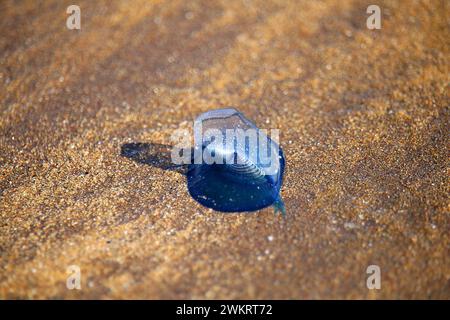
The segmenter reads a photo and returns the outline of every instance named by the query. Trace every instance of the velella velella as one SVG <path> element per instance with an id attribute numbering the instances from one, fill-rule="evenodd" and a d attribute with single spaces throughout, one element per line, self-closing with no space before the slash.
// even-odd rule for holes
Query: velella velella
<path id="1" fill-rule="evenodd" d="M 285 165 L 284 155 L 277 143 L 267 136 L 264 130 L 260 129 L 240 112 L 233 108 L 227 108 L 208 111 L 202 114 L 194 122 L 194 154 L 187 170 L 187 184 L 190 195 L 200 204 L 218 211 L 227 212 L 240 212 L 253 211 L 274 205 L 275 212 L 280 211 L 285 214 L 284 204 L 281 199 L 280 193 Z"/>

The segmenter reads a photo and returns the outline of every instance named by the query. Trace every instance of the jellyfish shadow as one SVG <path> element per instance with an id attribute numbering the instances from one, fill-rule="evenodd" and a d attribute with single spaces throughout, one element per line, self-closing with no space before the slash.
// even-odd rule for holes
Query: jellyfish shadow
<path id="1" fill-rule="evenodd" d="M 184 175 L 185 176 L 189 165 L 174 165 L 171 158 L 171 154 L 172 146 L 163 144 L 155 143 L 145 143 L 138 142 L 134 143 L 126 143 L 121 146 L 121 151 L 120 156 L 128 158 L 138 163 L 152 166 L 163 170 L 174 171 Z"/>

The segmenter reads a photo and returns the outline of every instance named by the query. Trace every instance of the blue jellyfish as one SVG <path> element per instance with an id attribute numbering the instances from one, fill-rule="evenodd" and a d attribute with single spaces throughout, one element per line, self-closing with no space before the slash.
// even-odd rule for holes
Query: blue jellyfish
<path id="1" fill-rule="evenodd" d="M 285 216 L 285 208 L 280 193 L 285 165 L 285 160 L 281 149 L 276 142 L 270 139 L 264 131 L 259 129 L 239 111 L 233 108 L 226 108 L 205 112 L 195 120 L 194 129 L 195 146 L 192 162 L 188 167 L 187 176 L 188 189 L 191 196 L 202 205 L 215 210 L 225 212 L 242 212 L 259 210 L 274 204 L 275 212 L 279 211 Z"/>

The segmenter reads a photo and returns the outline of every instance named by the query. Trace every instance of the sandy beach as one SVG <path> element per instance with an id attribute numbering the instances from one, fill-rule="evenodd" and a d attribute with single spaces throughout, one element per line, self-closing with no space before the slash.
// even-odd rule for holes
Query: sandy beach
<path id="1" fill-rule="evenodd" d="M 450 9 L 449 1 L 377 1 L 382 13 L 380 30 L 368 30 L 366 9 L 374 1 L 346 0 L 318 1 L 245 0 L 189 1 L 76 1 L 81 9 L 81 30 L 69 30 L 66 25 L 68 1 L 4 1 L 0 6 L 0 299 L 450 299 L 449 105 Z M 286 207 L 286 218 L 275 214 L 272 207 L 249 213 L 220 213 L 202 206 L 189 195 L 183 172 L 166 169 L 173 131 L 190 128 L 199 113 L 229 106 L 235 107 L 262 128 L 280 130 L 280 143 L 287 161 L 281 194 Z M 381 290 L 368 290 L 366 283 L 369 265 L 378 265 L 381 271 Z M 79 266 L 82 289 L 67 289 L 68 266 Z"/>

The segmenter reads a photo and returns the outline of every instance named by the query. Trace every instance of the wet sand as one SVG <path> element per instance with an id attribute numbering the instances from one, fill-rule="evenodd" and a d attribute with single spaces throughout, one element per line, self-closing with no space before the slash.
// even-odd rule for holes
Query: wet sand
<path id="1" fill-rule="evenodd" d="M 150 1 L 138 0 L 131 2 L 77 1 L 81 8 L 81 31 L 66 29 L 67 1 L 3 1 L 0 5 L 0 293 L 0 298 L 139 298 L 264 299 L 343 298 L 347 299 L 450 298 L 449 223 L 449 28 L 449 1 L 377 1 L 382 9 L 382 30 L 366 29 L 366 8 L 373 1 Z M 225 214 L 204 208 L 189 196 L 184 175 L 159 165 L 158 146 L 170 145 L 170 135 L 177 128 L 189 128 L 194 118 L 206 110 L 234 106 L 263 128 L 279 128 L 287 164 L 282 192 L 288 217 L 275 216 L 272 208 L 241 214 Z M 152 158 L 143 162 L 123 155 L 123 145 L 141 143 Z M 381 268 L 381 290 L 366 289 L 366 268 L 373 263 Z M 81 271 L 81 290 L 66 289 L 67 266 L 78 265 Z"/>

